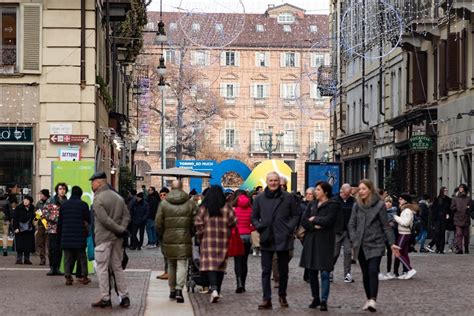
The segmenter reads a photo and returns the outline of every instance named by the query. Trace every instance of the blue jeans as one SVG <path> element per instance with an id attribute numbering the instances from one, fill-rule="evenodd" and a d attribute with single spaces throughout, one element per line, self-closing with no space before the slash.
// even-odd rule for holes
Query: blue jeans
<path id="1" fill-rule="evenodd" d="M 309 278 L 311 289 L 313 299 L 319 299 L 323 302 L 327 302 L 329 297 L 330 287 L 330 281 L 329 279 L 330 273 L 329 271 L 325 271 L 313 270 L 308 269 L 309 273 Z M 320 296 L 319 285 L 319 281 L 318 277 L 319 271 L 321 274 L 321 298 Z"/>
<path id="2" fill-rule="evenodd" d="M 416 242 L 419 243 L 420 243 L 420 250 L 425 248 L 425 241 L 427 237 L 427 230 L 423 228 L 424 229 L 421 229 L 416 238 Z"/>
<path id="3" fill-rule="evenodd" d="M 148 245 L 156 245 L 158 241 L 156 231 L 154 220 L 150 219 L 147 219 L 146 224 L 146 229 L 148 240 Z"/>

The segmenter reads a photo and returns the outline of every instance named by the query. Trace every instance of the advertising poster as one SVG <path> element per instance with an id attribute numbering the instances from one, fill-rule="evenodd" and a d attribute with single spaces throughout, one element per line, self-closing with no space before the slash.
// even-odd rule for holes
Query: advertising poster
<path id="1" fill-rule="evenodd" d="M 308 162 L 306 162 L 305 167 L 305 190 L 309 187 L 313 187 L 317 182 L 321 181 L 325 181 L 332 185 L 333 189 L 333 195 L 338 194 L 341 184 L 341 164 L 339 163 Z"/>

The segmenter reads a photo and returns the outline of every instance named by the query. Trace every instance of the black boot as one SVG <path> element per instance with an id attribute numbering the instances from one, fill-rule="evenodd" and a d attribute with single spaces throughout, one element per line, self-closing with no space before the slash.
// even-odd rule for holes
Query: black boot
<path id="1" fill-rule="evenodd" d="M 182 292 L 182 290 L 176 290 L 176 302 L 179 303 L 184 303 L 184 298 Z"/>
<path id="2" fill-rule="evenodd" d="M 243 293 L 244 291 L 244 289 L 242 281 L 240 277 L 237 277 L 236 282 L 237 280 L 237 284 L 236 293 Z"/>
<path id="3" fill-rule="evenodd" d="M 7 250 L 3 250 L 3 256 L 7 256 L 8 254 Z"/>
<path id="4" fill-rule="evenodd" d="M 47 274 L 47 276 L 54 276 L 55 275 L 54 272 L 54 268 L 52 267 L 50 267 L 50 270 Z"/>
<path id="5" fill-rule="evenodd" d="M 59 267 L 55 267 L 53 268 L 53 272 L 54 274 L 53 275 L 57 276 L 61 276 L 65 275 L 61 272 L 60 273 Z"/>
<path id="6" fill-rule="evenodd" d="M 312 309 L 316 309 L 317 307 L 321 305 L 320 299 L 318 298 L 314 298 L 312 302 L 308 307 Z"/>
<path id="7" fill-rule="evenodd" d="M 176 299 L 176 290 L 172 290 L 174 291 L 170 291 L 170 293 L 169 298 L 172 299 Z"/>
<path id="8" fill-rule="evenodd" d="M 322 301 L 320 307 L 320 311 L 328 311 L 327 303 L 324 301 Z"/>

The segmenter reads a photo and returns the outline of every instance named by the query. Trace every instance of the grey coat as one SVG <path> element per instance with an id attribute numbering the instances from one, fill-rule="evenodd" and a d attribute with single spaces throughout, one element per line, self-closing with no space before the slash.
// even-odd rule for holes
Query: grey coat
<path id="1" fill-rule="evenodd" d="M 393 232 L 388 223 L 387 213 L 385 203 L 380 199 L 378 195 L 373 195 L 371 203 L 367 206 L 360 205 L 356 202 L 354 205 L 350 220 L 348 226 L 348 232 L 354 248 L 354 258 L 358 258 L 360 248 L 362 248 L 366 259 L 382 256 L 385 254 L 385 240 L 387 240 L 390 246 L 394 244 L 395 240 Z"/>

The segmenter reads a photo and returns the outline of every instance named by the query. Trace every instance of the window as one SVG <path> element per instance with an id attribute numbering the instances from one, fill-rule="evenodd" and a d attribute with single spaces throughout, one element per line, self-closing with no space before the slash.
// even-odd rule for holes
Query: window
<path id="1" fill-rule="evenodd" d="M 176 52 L 172 50 L 166 50 L 165 53 L 165 62 L 167 63 L 176 64 Z"/>
<path id="2" fill-rule="evenodd" d="M 314 130 L 314 136 L 313 138 L 315 143 L 324 143 L 325 141 L 325 134 L 323 130 Z"/>
<path id="3" fill-rule="evenodd" d="M 177 23 L 173 22 L 169 24 L 169 29 L 174 31 L 175 30 L 177 29 Z"/>
<path id="4" fill-rule="evenodd" d="M 218 23 L 216 24 L 215 25 L 215 30 L 218 32 L 222 33 L 224 31 L 224 27 L 223 24 L 219 23 Z"/>
<path id="5" fill-rule="evenodd" d="M 256 67 L 268 67 L 270 63 L 270 53 L 268 52 L 256 52 Z"/>
<path id="6" fill-rule="evenodd" d="M 225 52 L 225 65 L 228 66 L 234 66 L 236 65 L 235 56 L 235 52 Z"/>
<path id="7" fill-rule="evenodd" d="M 257 24 L 256 27 L 256 31 L 259 32 L 264 32 L 264 25 L 260 24 Z"/>
<path id="8" fill-rule="evenodd" d="M 284 32 L 291 32 L 291 26 L 289 25 L 284 25 L 283 28 Z"/>
<path id="9" fill-rule="evenodd" d="M 0 73 L 13 73 L 18 70 L 17 63 L 17 8 L 8 6 L 2 7 L 0 5 L 0 23 L 2 32 L 1 33 L 2 38 L 0 44 Z"/>
<path id="10" fill-rule="evenodd" d="M 312 33 L 316 33 L 318 30 L 317 26 L 315 25 L 310 25 L 310 32 Z"/>
<path id="11" fill-rule="evenodd" d="M 295 18 L 293 14 L 289 13 L 283 13 L 278 16 L 278 23 L 288 23 L 290 24 L 294 22 L 295 20 Z"/>
<path id="12" fill-rule="evenodd" d="M 192 26 L 192 31 L 196 31 L 194 32 L 200 31 L 200 24 L 198 23 L 193 23 Z"/>
<path id="13" fill-rule="evenodd" d="M 235 99 L 238 95 L 239 89 L 239 85 L 236 83 L 221 83 L 220 92 L 221 92 L 221 96 L 225 98 L 226 99 Z"/>
<path id="14" fill-rule="evenodd" d="M 297 83 L 283 83 L 285 84 L 281 84 L 281 89 L 280 93 L 281 98 L 289 100 L 293 100 L 296 99 L 299 94 L 298 87 Z"/>
<path id="15" fill-rule="evenodd" d="M 166 148 L 175 147 L 176 145 L 176 130 L 174 127 L 166 126 L 165 129 L 165 144 Z"/>
<path id="16" fill-rule="evenodd" d="M 282 52 L 280 58 L 280 66 L 283 67 L 299 67 L 300 65 L 300 53 L 292 52 Z"/>
<path id="17" fill-rule="evenodd" d="M 233 121 L 226 121 L 225 124 L 223 144 L 225 149 L 234 149 L 236 145 L 236 135 L 235 122 Z"/>
<path id="18" fill-rule="evenodd" d="M 262 147 L 261 146 L 261 134 L 265 133 L 265 127 L 266 129 L 265 122 L 261 121 L 257 121 L 255 122 L 254 135 L 254 139 L 253 150 L 256 151 L 263 151 Z"/>
<path id="19" fill-rule="evenodd" d="M 262 83 L 256 83 L 250 88 L 252 89 L 251 93 L 251 97 L 258 99 L 263 99 L 268 97 L 268 84 Z"/>
<path id="20" fill-rule="evenodd" d="M 283 148 L 285 152 L 295 152 L 296 138 L 295 123 L 293 122 L 285 122 L 285 129 L 283 139 L 284 148 Z"/>
<path id="21" fill-rule="evenodd" d="M 207 51 L 194 51 L 193 53 L 192 64 L 195 65 L 201 66 L 205 66 L 209 65 L 209 52 Z"/>
<path id="22" fill-rule="evenodd" d="M 325 64 L 325 58 L 324 54 L 320 53 L 312 53 L 311 56 L 311 67 L 314 68 L 319 68 L 320 66 Z"/>
<path id="23" fill-rule="evenodd" d="M 311 99 L 315 99 L 315 101 L 319 102 L 323 102 L 324 100 L 316 83 L 312 83 L 311 85 L 310 96 Z"/>

